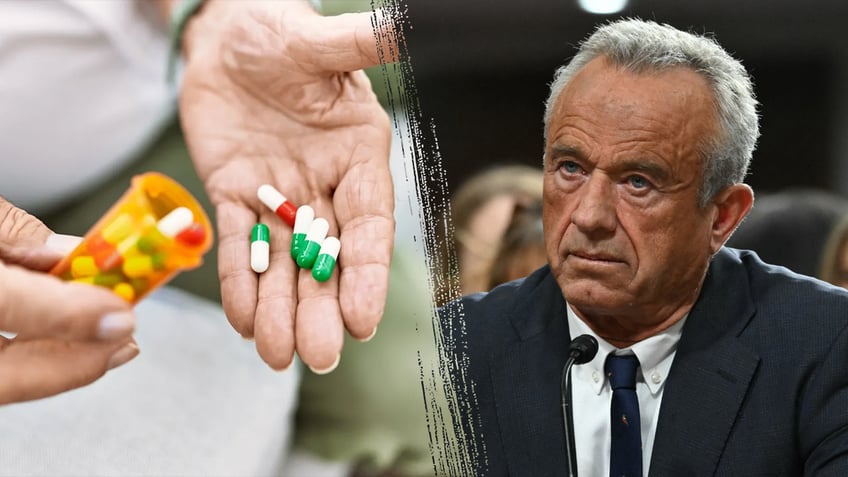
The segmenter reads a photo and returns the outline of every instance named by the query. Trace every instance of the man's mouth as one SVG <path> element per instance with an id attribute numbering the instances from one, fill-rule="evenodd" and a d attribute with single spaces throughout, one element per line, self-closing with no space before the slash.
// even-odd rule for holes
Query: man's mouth
<path id="1" fill-rule="evenodd" d="M 580 251 L 573 251 L 568 255 L 572 255 L 582 259 L 600 262 L 621 262 L 621 260 L 614 256 L 610 254 L 602 252 Z"/>

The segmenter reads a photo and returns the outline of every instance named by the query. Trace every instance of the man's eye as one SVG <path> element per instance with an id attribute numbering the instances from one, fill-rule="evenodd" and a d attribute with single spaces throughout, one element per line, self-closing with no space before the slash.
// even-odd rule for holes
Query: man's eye
<path id="1" fill-rule="evenodd" d="M 632 187 L 636 189 L 642 189 L 651 185 L 644 177 L 635 175 L 633 176 L 629 176 L 627 180 Z"/>
<path id="2" fill-rule="evenodd" d="M 566 173 L 573 174 L 577 173 L 581 170 L 578 164 L 572 161 L 564 161 L 560 166 Z"/>

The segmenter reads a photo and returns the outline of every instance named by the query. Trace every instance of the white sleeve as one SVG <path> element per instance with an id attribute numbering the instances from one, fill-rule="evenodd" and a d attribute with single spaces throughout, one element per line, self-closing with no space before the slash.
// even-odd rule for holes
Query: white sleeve
<path id="1" fill-rule="evenodd" d="M 273 372 L 257 356 L 254 343 L 236 339 L 220 305 L 165 286 L 136 306 L 139 325 L 135 336 L 143 355 L 108 374 L 91 385 L 44 399 L 0 406 L 0 477 L 43 476 L 99 476 L 122 477 L 153 476 L 278 476 L 291 442 L 302 365 L 296 362 L 286 372 Z"/>
<path id="2" fill-rule="evenodd" d="M 153 141 L 173 116 L 176 106 L 176 88 L 165 79 L 169 48 L 167 32 L 157 19 L 150 3 L 144 0 L 103 1 L 93 0 L 36 1 L 25 0 L 0 0 L 0 194 L 21 207 L 35 213 L 47 211 L 97 183 L 129 161 Z"/>

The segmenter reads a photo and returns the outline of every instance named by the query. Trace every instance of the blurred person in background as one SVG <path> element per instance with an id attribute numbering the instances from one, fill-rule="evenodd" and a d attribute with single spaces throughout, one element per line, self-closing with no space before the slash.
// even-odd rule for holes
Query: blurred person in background
<path id="1" fill-rule="evenodd" d="M 824 250 L 819 278 L 837 286 L 848 289 L 848 215 L 846 215 L 837 226 L 833 228 Z"/>
<path id="2" fill-rule="evenodd" d="M 458 277 L 461 295 L 490 290 L 490 274 L 498 253 L 500 242 L 517 208 L 527 207 L 542 200 L 542 169 L 523 165 L 500 165 L 478 172 L 466 180 L 452 194 L 450 202 L 450 213 L 453 232 L 439 231 L 446 239 L 440 243 L 452 242 L 456 253 L 456 260 L 446 262 L 441 278 L 445 284 L 451 283 L 449 277 Z M 436 295 L 449 300 L 449 293 L 442 291 Z"/>
<path id="3" fill-rule="evenodd" d="M 542 206 L 540 202 L 524 205 L 516 205 L 510 222 L 503 234 L 490 270 L 488 290 L 498 285 L 526 276 L 547 263 L 542 222 Z"/>
<path id="4" fill-rule="evenodd" d="M 848 209 L 848 200 L 840 196 L 823 190 L 806 188 L 796 188 L 765 194 L 759 194 L 751 211 L 728 241 L 728 246 L 734 248 L 754 250 L 765 262 L 784 266 L 795 272 L 818 278 L 827 240 L 833 229 Z"/>

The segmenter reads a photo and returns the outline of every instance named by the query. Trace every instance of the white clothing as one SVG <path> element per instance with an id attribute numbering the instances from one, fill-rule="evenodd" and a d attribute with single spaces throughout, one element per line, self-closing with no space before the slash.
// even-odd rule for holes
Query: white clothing
<path id="1" fill-rule="evenodd" d="M 611 438 L 610 409 L 612 393 L 603 367 L 609 354 L 635 354 L 640 363 L 636 381 L 636 389 L 639 402 L 643 452 L 643 473 L 648 474 L 664 384 L 671 366 L 682 331 L 685 317 L 663 332 L 637 343 L 626 349 L 619 350 L 595 334 L 575 313 L 568 304 L 567 309 L 569 331 L 572 339 L 583 334 L 589 334 L 598 340 L 599 351 L 591 362 L 572 367 L 572 403 L 578 474 L 583 477 L 595 476 L 604 477 L 609 475 L 609 462 Z"/>
<path id="2" fill-rule="evenodd" d="M 0 0 L 0 131 L 4 132 L 0 146 L 0 194 L 18 206 L 37 215 L 50 210 L 105 179 L 135 157 L 154 140 L 173 117 L 176 105 L 176 87 L 167 83 L 166 72 L 169 45 L 165 25 L 157 18 L 151 2 L 142 0 L 124 1 L 66 0 L 62 1 Z"/>
<path id="3" fill-rule="evenodd" d="M 296 364 L 284 372 L 274 372 L 258 357 L 253 343 L 242 339 L 232 330 L 219 306 L 175 289 L 165 288 L 155 292 L 137 306 L 137 340 L 142 354 L 88 386 L 42 400 L 0 406 L 0 476 L 138 476 L 142 475 L 219 476 L 278 476 L 289 448 L 300 373 Z"/>

